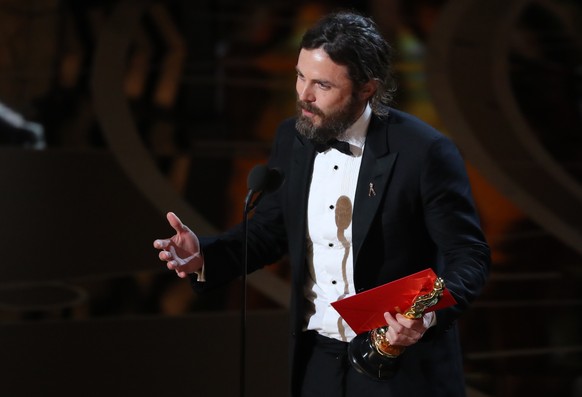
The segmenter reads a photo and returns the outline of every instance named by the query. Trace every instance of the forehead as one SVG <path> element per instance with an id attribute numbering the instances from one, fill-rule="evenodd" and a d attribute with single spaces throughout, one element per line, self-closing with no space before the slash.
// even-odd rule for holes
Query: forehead
<path id="1" fill-rule="evenodd" d="M 305 49 L 301 49 L 298 59 L 297 66 L 298 71 L 308 79 L 328 81 L 343 85 L 350 82 L 347 66 L 335 63 L 323 49 L 315 49 L 309 50 Z"/>

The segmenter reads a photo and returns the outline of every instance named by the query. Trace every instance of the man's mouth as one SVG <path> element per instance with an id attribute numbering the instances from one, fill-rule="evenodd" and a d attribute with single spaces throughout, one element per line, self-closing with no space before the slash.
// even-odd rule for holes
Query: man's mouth
<path id="1" fill-rule="evenodd" d="M 299 102 L 298 104 L 301 109 L 301 113 L 303 116 L 311 118 L 315 116 L 321 116 L 322 114 L 320 110 L 309 104 Z"/>
<path id="2" fill-rule="evenodd" d="M 303 116 L 311 118 L 312 117 L 315 115 L 314 113 L 304 108 L 302 108 L 302 114 Z"/>

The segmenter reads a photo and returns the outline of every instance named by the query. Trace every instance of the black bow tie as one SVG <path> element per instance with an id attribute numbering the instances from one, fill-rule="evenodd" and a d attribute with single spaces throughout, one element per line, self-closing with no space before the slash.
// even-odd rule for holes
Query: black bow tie
<path id="1" fill-rule="evenodd" d="M 339 151 L 347 155 L 353 155 L 353 154 L 350 148 L 350 144 L 344 141 L 340 141 L 336 139 L 332 139 L 326 143 L 316 143 L 314 144 L 317 151 L 321 153 L 331 148 L 334 148 Z"/>

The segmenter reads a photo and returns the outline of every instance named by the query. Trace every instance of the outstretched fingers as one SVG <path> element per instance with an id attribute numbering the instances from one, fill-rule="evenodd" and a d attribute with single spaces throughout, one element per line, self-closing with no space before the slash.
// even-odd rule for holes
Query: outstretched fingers
<path id="1" fill-rule="evenodd" d="M 184 278 L 190 274 L 199 271 L 203 266 L 203 260 L 197 236 L 186 226 L 182 222 L 173 212 L 168 212 L 166 216 L 171 227 L 176 231 L 175 235 L 167 239 L 157 239 L 152 243 L 156 249 L 160 250 L 158 254 L 160 260 L 165 262 L 168 269 L 176 272 L 179 277 Z"/>
<path id="2" fill-rule="evenodd" d="M 165 249 L 170 245 L 171 241 L 170 239 L 156 239 L 153 243 L 154 248 L 159 249 Z"/>

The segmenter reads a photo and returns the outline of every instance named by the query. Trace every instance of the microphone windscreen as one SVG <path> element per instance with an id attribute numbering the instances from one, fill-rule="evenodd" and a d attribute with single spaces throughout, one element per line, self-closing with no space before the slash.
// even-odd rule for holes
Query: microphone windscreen
<path id="1" fill-rule="evenodd" d="M 247 179 L 247 183 L 248 189 L 255 192 L 263 190 L 268 178 L 269 168 L 265 165 L 256 165 L 250 172 Z"/>
<path id="2" fill-rule="evenodd" d="M 265 165 L 256 165 L 250 172 L 248 176 L 247 183 L 249 189 L 255 192 L 261 191 L 270 192 L 279 188 L 282 183 L 284 178 L 282 172 L 275 168 L 269 168 Z"/>

